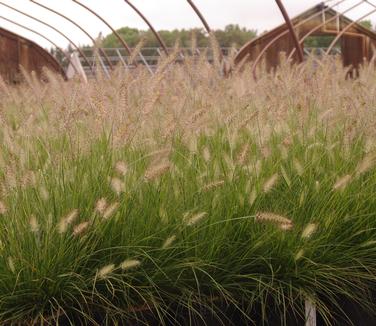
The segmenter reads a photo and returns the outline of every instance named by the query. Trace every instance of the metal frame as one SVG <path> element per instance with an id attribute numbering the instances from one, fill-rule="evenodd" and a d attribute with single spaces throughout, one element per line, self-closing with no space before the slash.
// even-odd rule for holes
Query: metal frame
<path id="1" fill-rule="evenodd" d="M 364 0 L 361 0 L 349 8 L 346 9 L 346 10 L 327 20 L 324 20 L 322 24 L 316 26 L 303 36 L 299 41 L 302 46 L 304 42 L 304 41 L 315 32 L 323 27 L 328 23 L 340 18 L 340 17 L 353 10 L 359 6 L 364 3 Z M 292 50 L 288 57 L 289 60 L 294 54 L 295 52 L 295 50 L 296 49 Z M 331 10 L 334 7 L 330 7 Z"/>
<path id="2" fill-rule="evenodd" d="M 187 0 L 187 1 L 199 18 L 204 26 L 207 32 L 210 34 L 212 33 L 212 31 L 209 25 L 201 11 L 198 8 L 194 3 L 192 0 Z"/>
<path id="3" fill-rule="evenodd" d="M 337 35 L 328 48 L 326 52 L 326 54 L 329 54 L 339 39 L 344 35 L 345 35 L 348 30 L 352 27 L 357 24 L 361 21 L 365 19 L 371 15 L 376 12 L 376 8 L 375 8 L 355 21 L 354 21 L 348 25 Z"/>
<path id="4" fill-rule="evenodd" d="M 291 20 L 281 0 L 275 0 L 286 22 L 287 26 L 295 44 L 296 49 L 298 53 L 298 57 L 300 62 L 302 63 L 304 60 L 304 56 L 302 48 L 299 42 L 299 40 Z"/>
<path id="5" fill-rule="evenodd" d="M 167 55 L 169 54 L 165 43 L 160 35 L 156 30 L 149 20 L 143 14 L 137 7 L 128 0 L 123 0 L 143 19 L 143 20 L 148 26 L 152 32 L 155 36 L 165 53 Z"/>
<path id="6" fill-rule="evenodd" d="M 131 55 L 132 52 L 130 48 L 126 42 L 116 30 L 101 16 L 95 11 L 87 6 L 76 0 L 72 0 L 72 1 L 86 10 L 95 16 L 100 20 L 113 32 L 116 37 L 120 42 L 126 51 Z M 133 63 L 137 66 L 137 62 Z"/>
<path id="7" fill-rule="evenodd" d="M 92 42 L 94 47 L 96 47 L 96 42 L 94 38 L 80 25 L 75 21 L 63 14 L 57 11 L 34 0 L 28 0 L 31 2 L 38 6 L 39 6 L 63 18 L 71 23 L 82 31 Z M 113 70 L 113 66 L 110 60 L 104 50 L 100 47 L 98 47 L 100 54 L 102 54 L 105 59 L 111 70 Z"/>

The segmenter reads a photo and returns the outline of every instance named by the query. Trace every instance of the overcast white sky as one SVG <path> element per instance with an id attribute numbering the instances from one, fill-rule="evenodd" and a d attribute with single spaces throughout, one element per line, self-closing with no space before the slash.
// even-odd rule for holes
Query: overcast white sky
<path id="1" fill-rule="evenodd" d="M 195 0 L 196 5 L 201 9 L 212 28 L 222 28 L 226 25 L 233 23 L 260 31 L 270 29 L 282 23 L 283 19 L 274 0 Z M 165 29 L 201 27 L 200 22 L 191 9 L 186 0 L 132 0 L 152 22 L 157 30 Z M 145 24 L 123 0 L 79 0 L 98 12 L 116 28 L 124 26 L 136 27 L 142 29 L 148 29 Z M 27 0 L 0 0 L 0 2 L 6 3 L 46 21 L 67 34 L 78 44 L 90 44 L 89 40 L 82 32 L 60 17 L 41 8 Z M 69 16 L 78 22 L 95 37 L 101 32 L 105 35 L 110 33 L 109 29 L 93 16 L 70 0 L 35 0 Z M 0 15 L 37 30 L 52 39 L 61 46 L 66 46 L 68 42 L 57 33 L 50 30 L 46 27 L 5 7 L 0 4 Z M 319 0 L 284 0 L 284 4 L 292 17 L 313 6 L 320 2 Z M 43 39 L 0 18 L 0 27 L 8 29 L 35 41 L 45 47 L 51 47 Z M 364 4 L 347 15 L 351 18 L 357 19 L 364 15 L 366 11 L 372 9 L 370 5 Z M 337 10 L 342 11 L 360 1 L 356 0 L 346 0 Z M 376 14 L 368 17 L 376 22 Z M 330 3 L 335 3 L 340 0 L 331 0 Z M 376 0 L 369 0 L 373 2 L 376 6 Z"/>

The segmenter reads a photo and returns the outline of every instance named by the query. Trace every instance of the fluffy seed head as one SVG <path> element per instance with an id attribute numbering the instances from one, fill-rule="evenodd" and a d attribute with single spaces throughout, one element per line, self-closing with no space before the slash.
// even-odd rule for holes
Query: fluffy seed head
<path id="1" fill-rule="evenodd" d="M 334 186 L 333 185 L 333 190 L 344 190 L 349 183 L 351 182 L 352 178 L 352 176 L 350 175 L 346 175 L 338 179 Z"/>
<path id="2" fill-rule="evenodd" d="M 249 197 L 249 204 L 252 206 L 256 200 L 257 196 L 257 194 L 256 189 L 253 189 Z"/>
<path id="3" fill-rule="evenodd" d="M 111 181 L 111 186 L 114 192 L 118 195 L 120 195 L 125 190 L 125 186 L 124 182 L 123 182 L 118 178 L 112 178 Z"/>
<path id="4" fill-rule="evenodd" d="M 119 203 L 116 202 L 107 207 L 103 214 L 103 217 L 106 221 L 108 219 L 115 213 L 119 206 Z"/>
<path id="5" fill-rule="evenodd" d="M 184 214 L 184 219 L 187 226 L 193 226 L 200 222 L 207 214 L 206 212 L 202 212 L 200 213 L 199 213 L 192 215 L 188 213 Z"/>
<path id="6" fill-rule="evenodd" d="M 39 193 L 43 201 L 47 201 L 49 198 L 49 194 L 46 188 L 42 185 L 41 187 L 40 185 L 39 192 Z"/>
<path id="7" fill-rule="evenodd" d="M 97 273 L 97 277 L 100 279 L 104 279 L 108 277 L 114 270 L 115 269 L 115 265 L 114 264 L 110 264 L 101 268 Z"/>
<path id="8" fill-rule="evenodd" d="M 171 166 L 170 162 L 163 162 L 162 164 L 156 165 L 152 164 L 146 171 L 145 173 L 145 177 L 146 181 L 152 181 L 158 178 L 164 174 L 168 172 Z"/>
<path id="9" fill-rule="evenodd" d="M 206 162 L 209 162 L 211 158 L 211 156 L 209 148 L 205 147 L 203 151 L 203 157 Z"/>
<path id="10" fill-rule="evenodd" d="M 304 229 L 301 236 L 303 239 L 307 239 L 311 237 L 316 231 L 317 229 L 317 225 L 312 223 L 309 223 Z"/>
<path id="11" fill-rule="evenodd" d="M 249 144 L 245 144 L 242 149 L 238 156 L 237 161 L 238 164 L 240 165 L 244 165 L 248 154 L 249 152 Z"/>
<path id="12" fill-rule="evenodd" d="M 76 236 L 82 235 L 88 228 L 90 224 L 90 223 L 86 221 L 86 222 L 81 223 L 75 226 L 73 230 L 73 235 Z"/>
<path id="13" fill-rule="evenodd" d="M 175 243 L 176 237 L 177 239 L 176 235 L 173 235 L 166 239 L 162 246 L 163 249 L 165 249 L 171 246 L 174 241 Z"/>
<path id="14" fill-rule="evenodd" d="M 224 185 L 225 181 L 224 180 L 220 180 L 220 181 L 213 182 L 206 185 L 202 188 L 203 193 L 208 191 L 219 187 L 223 185 Z"/>
<path id="15" fill-rule="evenodd" d="M 304 169 L 302 165 L 299 161 L 298 159 L 294 159 L 293 162 L 294 167 L 296 171 L 299 176 L 302 176 L 304 172 Z"/>
<path id="16" fill-rule="evenodd" d="M 359 162 L 356 168 L 355 173 L 356 177 L 358 177 L 367 172 L 375 165 L 375 158 L 376 157 L 368 155 L 370 156 L 366 156 L 361 162 Z"/>
<path id="17" fill-rule="evenodd" d="M 291 229 L 293 225 L 293 223 L 291 220 L 284 216 L 273 213 L 267 212 L 261 212 L 256 214 L 256 221 L 261 222 L 268 222 L 273 223 L 278 225 L 283 229 Z"/>
<path id="18" fill-rule="evenodd" d="M 15 273 L 16 270 L 14 262 L 12 257 L 8 257 L 8 266 L 12 273 Z"/>
<path id="19" fill-rule="evenodd" d="M 0 202 L 0 215 L 5 215 L 7 211 L 6 205 L 1 201 Z"/>
<path id="20" fill-rule="evenodd" d="M 75 209 L 72 211 L 67 215 L 61 219 L 58 225 L 58 232 L 61 234 L 65 233 L 70 225 L 73 223 L 78 216 L 78 211 L 79 210 Z"/>
<path id="21" fill-rule="evenodd" d="M 124 176 L 127 174 L 128 168 L 127 164 L 124 162 L 122 161 L 118 161 L 120 162 L 117 162 L 115 166 L 115 170 L 120 174 Z"/>
<path id="22" fill-rule="evenodd" d="M 296 262 L 297 261 L 300 260 L 304 255 L 304 250 L 302 249 L 300 249 L 296 254 L 294 258 Z"/>
<path id="23" fill-rule="evenodd" d="M 277 226 L 279 227 L 279 228 L 284 231 L 288 231 L 292 229 L 293 228 L 293 224 L 291 223 L 292 224 L 285 223 L 287 224 L 283 223 Z"/>
<path id="24" fill-rule="evenodd" d="M 264 183 L 263 188 L 264 193 L 267 193 L 271 191 L 277 183 L 279 178 L 279 175 L 277 173 L 272 176 Z"/>
<path id="25" fill-rule="evenodd" d="M 103 215 L 106 209 L 108 204 L 107 205 L 107 200 L 104 198 L 102 198 L 98 200 L 95 206 L 95 211 L 100 214 Z"/>
<path id="26" fill-rule="evenodd" d="M 126 260 L 121 263 L 119 267 L 123 270 L 127 270 L 135 268 L 140 266 L 141 264 L 142 263 L 138 260 L 133 259 L 131 260 Z"/>
<path id="27" fill-rule="evenodd" d="M 36 233 L 40 232 L 39 231 L 39 227 L 37 219 L 35 216 L 36 215 L 31 215 L 29 223 L 31 232 Z"/>

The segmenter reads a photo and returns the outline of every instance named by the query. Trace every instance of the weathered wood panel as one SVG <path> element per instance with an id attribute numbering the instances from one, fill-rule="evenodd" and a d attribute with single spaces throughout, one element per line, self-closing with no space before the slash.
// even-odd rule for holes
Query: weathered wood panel
<path id="1" fill-rule="evenodd" d="M 26 71 L 31 73 L 33 70 L 40 77 L 44 66 L 45 67 L 65 77 L 65 74 L 63 69 L 57 61 L 45 50 L 33 42 L 4 29 L 0 28 L 0 74 L 3 79 L 11 83 L 15 83 L 21 80 L 20 66 L 22 66 Z"/>

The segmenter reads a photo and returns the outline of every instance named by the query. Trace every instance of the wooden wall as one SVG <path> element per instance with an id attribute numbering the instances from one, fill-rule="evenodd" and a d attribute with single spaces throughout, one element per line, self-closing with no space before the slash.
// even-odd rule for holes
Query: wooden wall
<path id="1" fill-rule="evenodd" d="M 30 72 L 34 71 L 39 76 L 41 75 L 43 67 L 45 67 L 61 75 L 66 76 L 62 68 L 56 60 L 45 50 L 33 42 L 8 31 L 0 28 L 0 74 L 3 79 L 11 83 L 16 83 L 21 81 L 20 65 L 27 71 Z"/>

